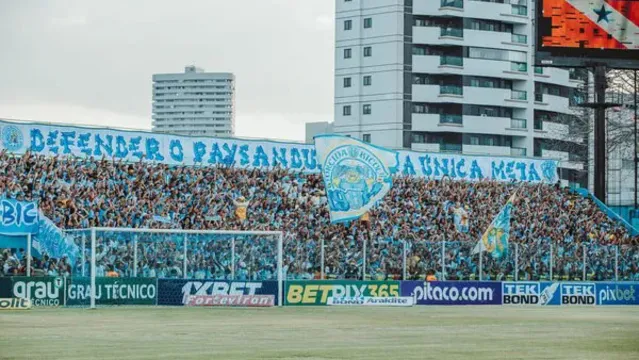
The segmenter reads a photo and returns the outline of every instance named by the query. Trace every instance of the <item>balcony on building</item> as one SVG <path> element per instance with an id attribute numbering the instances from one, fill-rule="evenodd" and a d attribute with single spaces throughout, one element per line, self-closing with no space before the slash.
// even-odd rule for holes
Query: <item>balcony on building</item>
<path id="1" fill-rule="evenodd" d="M 442 8 L 448 8 L 463 9 L 464 7 L 464 0 L 440 0 L 441 9 Z M 435 1 L 437 0 L 432 0 Z"/>
<path id="2" fill-rule="evenodd" d="M 527 93 L 526 91 L 512 90 L 510 99 L 512 100 L 523 101 L 527 101 Z"/>
<path id="3" fill-rule="evenodd" d="M 521 157 L 525 157 L 527 153 L 527 149 L 525 148 L 512 147 L 510 150 L 510 155 L 513 156 Z"/>
<path id="4" fill-rule="evenodd" d="M 511 37 L 513 43 L 522 44 L 527 44 L 527 37 L 526 35 L 516 34 L 513 33 Z"/>
<path id="5" fill-rule="evenodd" d="M 452 95 L 459 96 L 459 97 L 463 96 L 463 87 L 459 85 L 441 85 L 440 88 L 440 95 Z"/>
<path id="6" fill-rule="evenodd" d="M 440 114 L 440 118 L 439 123 L 441 125 L 463 125 L 463 119 L 462 115 L 452 114 Z"/>
<path id="7" fill-rule="evenodd" d="M 525 119 L 511 118 L 510 121 L 510 128 L 513 129 L 527 129 L 527 120 Z"/>
<path id="8" fill-rule="evenodd" d="M 440 58 L 440 65 L 451 66 L 463 67 L 464 63 L 464 59 L 463 57 L 442 55 Z"/>

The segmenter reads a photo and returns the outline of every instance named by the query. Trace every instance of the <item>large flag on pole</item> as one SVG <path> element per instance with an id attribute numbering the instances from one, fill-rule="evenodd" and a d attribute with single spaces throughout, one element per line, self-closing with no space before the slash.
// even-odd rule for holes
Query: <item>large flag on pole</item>
<path id="1" fill-rule="evenodd" d="M 510 229 L 511 213 L 514 201 L 516 197 L 516 191 L 510 198 L 506 204 L 492 222 L 471 253 L 476 254 L 482 251 L 486 251 L 490 253 L 494 259 L 498 259 L 506 257 L 508 252 L 508 246 Z"/>
<path id="2" fill-rule="evenodd" d="M 358 219 L 368 212 L 392 188 L 392 174 L 397 170 L 398 160 L 398 152 L 375 146 L 349 137 L 337 135 L 319 135 L 314 138 L 318 161 L 322 168 L 322 174 L 326 190 L 330 212 L 331 222 L 348 221 Z"/>

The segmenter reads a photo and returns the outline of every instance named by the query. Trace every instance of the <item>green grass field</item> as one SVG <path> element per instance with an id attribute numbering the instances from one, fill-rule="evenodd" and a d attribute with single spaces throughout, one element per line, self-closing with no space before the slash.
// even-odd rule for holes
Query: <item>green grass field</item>
<path id="1" fill-rule="evenodd" d="M 430 306 L 407 308 L 381 308 L 295 307 L 260 309 L 218 308 L 146 308 L 142 307 L 87 309 L 40 309 L 0 313 L 0 359 L 80 359 L 101 358 L 124 359 L 460 359 L 639 359 L 639 307 L 440 307 Z"/>

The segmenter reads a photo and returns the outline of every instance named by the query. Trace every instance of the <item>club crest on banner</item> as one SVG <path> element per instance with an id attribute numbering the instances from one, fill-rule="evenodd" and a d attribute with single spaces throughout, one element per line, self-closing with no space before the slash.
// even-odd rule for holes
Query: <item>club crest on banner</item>
<path id="1" fill-rule="evenodd" d="M 398 161 L 397 152 L 384 149 L 347 137 L 335 135 L 324 135 L 315 138 L 318 160 L 321 165 L 331 216 L 333 222 L 353 220 L 360 217 L 373 207 L 392 187 L 392 175 L 396 170 Z"/>
<path id="2" fill-rule="evenodd" d="M 22 133 L 20 129 L 16 126 L 10 125 L 2 127 L 0 133 L 3 146 L 9 151 L 16 151 L 21 149 L 24 143 L 24 138 Z"/>

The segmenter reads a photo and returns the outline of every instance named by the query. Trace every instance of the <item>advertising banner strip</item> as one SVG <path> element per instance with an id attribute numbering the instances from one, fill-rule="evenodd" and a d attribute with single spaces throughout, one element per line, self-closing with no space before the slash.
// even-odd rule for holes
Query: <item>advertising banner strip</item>
<path id="1" fill-rule="evenodd" d="M 158 291 L 157 279 L 153 278 L 132 278 L 102 277 L 96 279 L 96 305 L 156 305 Z M 71 306 L 82 305 L 86 306 L 90 303 L 91 289 L 91 279 L 87 277 L 77 277 L 73 278 L 67 278 L 67 305 Z"/>
<path id="2" fill-rule="evenodd" d="M 141 161 L 174 165 L 234 166 L 244 168 L 270 169 L 276 167 L 309 173 L 321 173 L 321 166 L 318 162 L 315 146 L 307 144 L 233 138 L 193 137 L 145 132 L 34 123 L 0 121 L 0 148 L 16 154 L 23 154 L 27 151 L 40 155 L 106 158 L 131 162 Z M 520 181 L 554 183 L 558 181 L 558 161 L 554 160 L 438 153 L 426 153 L 411 151 L 398 151 L 398 169 L 403 175 L 438 179 L 447 176 L 455 180 L 478 181 L 484 179 L 503 181 Z"/>
<path id="3" fill-rule="evenodd" d="M 318 281 L 287 281 L 285 284 L 285 305 L 327 305 L 329 297 L 381 297 L 383 298 L 400 296 L 400 281 L 362 281 L 340 280 L 320 280 Z"/>
<path id="4" fill-rule="evenodd" d="M 0 298 L 0 310 L 28 310 L 32 308 L 31 300 L 22 298 Z"/>
<path id="5" fill-rule="evenodd" d="M 65 305 L 65 278 L 61 277 L 11 277 L 11 297 L 29 299 L 34 307 L 55 307 Z"/>
<path id="6" fill-rule="evenodd" d="M 435 281 L 431 282 L 415 281 L 401 281 L 401 296 L 408 296 L 413 297 L 416 305 L 500 305 L 502 302 L 502 287 L 500 282 L 458 281 Z"/>
<path id="7" fill-rule="evenodd" d="M 413 298 L 411 297 L 329 297 L 328 300 L 327 305 L 332 306 L 375 306 L 398 307 L 410 307 L 414 305 Z"/>
<path id="8" fill-rule="evenodd" d="M 639 283 L 628 283 L 610 282 L 600 283 L 596 283 L 597 303 L 599 305 L 639 305 Z"/>
<path id="9" fill-rule="evenodd" d="M 162 305 L 179 306 L 188 305 L 191 296 L 238 295 L 271 295 L 275 297 L 274 305 L 277 305 L 278 281 L 247 281 L 208 280 L 190 279 L 158 279 L 158 289 L 157 304 Z"/>
<path id="10" fill-rule="evenodd" d="M 222 307 L 273 307 L 275 304 L 275 295 L 189 295 L 186 306 L 199 306 Z"/>

